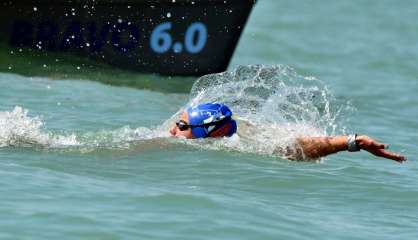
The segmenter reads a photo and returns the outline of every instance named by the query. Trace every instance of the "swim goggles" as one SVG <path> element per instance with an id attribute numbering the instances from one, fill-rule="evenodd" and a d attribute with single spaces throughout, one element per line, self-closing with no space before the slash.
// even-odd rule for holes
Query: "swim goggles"
<path id="1" fill-rule="evenodd" d="M 201 127 L 205 127 L 212 126 L 221 125 L 226 122 L 231 120 L 230 116 L 219 121 L 208 123 L 197 125 L 191 125 L 187 123 L 187 122 L 183 120 L 178 120 L 180 121 L 176 122 L 176 126 L 178 127 L 180 131 L 184 131 L 190 129 L 188 128 Z"/>
<path id="2" fill-rule="evenodd" d="M 178 120 L 180 121 L 176 122 L 176 126 L 178 127 L 180 131 L 185 131 L 190 128 L 194 126 L 193 125 L 189 125 L 188 123 L 183 120 Z"/>

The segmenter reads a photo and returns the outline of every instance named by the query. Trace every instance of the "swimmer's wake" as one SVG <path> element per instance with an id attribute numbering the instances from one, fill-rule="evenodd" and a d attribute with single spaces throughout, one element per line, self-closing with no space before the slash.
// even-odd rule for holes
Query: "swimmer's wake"
<path id="1" fill-rule="evenodd" d="M 45 133 L 41 130 L 43 123 L 39 117 L 30 117 L 27 115 L 29 111 L 17 106 L 10 112 L 0 112 L 0 147 L 13 146 L 26 146 L 41 145 L 55 147 L 73 145 L 79 145 L 78 141 L 76 140 L 76 136 L 72 134 L 67 136 L 54 135 L 50 133 Z"/>
<path id="2" fill-rule="evenodd" d="M 86 150 L 92 150 L 96 148 L 128 148 L 132 142 L 143 140 L 147 140 L 161 137 L 162 135 L 155 131 L 144 127 L 133 129 L 129 127 L 123 127 L 119 129 L 111 131 L 106 131 L 90 132 L 79 134 L 73 133 L 61 135 L 43 130 L 44 123 L 39 116 L 33 117 L 28 116 L 28 110 L 16 106 L 13 111 L 7 112 L 0 112 L 0 147 L 38 147 L 59 149 L 66 148 L 70 148 Z"/>

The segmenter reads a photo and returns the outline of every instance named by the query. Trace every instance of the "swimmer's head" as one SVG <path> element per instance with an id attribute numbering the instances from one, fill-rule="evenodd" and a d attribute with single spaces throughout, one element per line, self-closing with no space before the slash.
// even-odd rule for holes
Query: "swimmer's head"
<path id="1" fill-rule="evenodd" d="M 237 130 L 237 124 L 232 118 L 232 112 L 226 105 L 218 103 L 206 103 L 190 107 L 181 115 L 180 119 L 173 128 L 170 129 L 170 133 L 174 136 L 178 137 L 193 138 L 222 137 L 228 137 L 233 135 Z"/>

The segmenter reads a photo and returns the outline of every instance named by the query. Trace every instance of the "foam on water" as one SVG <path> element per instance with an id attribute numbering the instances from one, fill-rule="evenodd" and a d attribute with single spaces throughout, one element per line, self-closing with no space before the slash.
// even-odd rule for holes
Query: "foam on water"
<path id="1" fill-rule="evenodd" d="M 41 145 L 55 147 L 61 147 L 71 145 L 80 145 L 73 133 L 67 136 L 55 135 L 43 132 L 42 130 L 43 123 L 39 117 L 28 117 L 28 111 L 18 106 L 16 106 L 13 111 L 0 112 L 0 147 L 13 146 L 26 146 Z"/>
<path id="2" fill-rule="evenodd" d="M 169 138 L 168 128 L 174 124 L 184 109 L 191 105 L 207 102 L 221 102 L 226 104 L 234 111 L 234 116 L 238 121 L 238 133 L 231 138 L 215 139 L 201 139 L 187 140 L 170 138 L 170 142 L 183 142 L 199 148 L 274 155 L 284 155 L 283 150 L 293 145 L 295 138 L 302 136 L 321 136 L 333 134 L 344 129 L 338 118 L 345 106 L 341 106 L 337 109 L 333 109 L 331 103 L 332 96 L 324 85 L 318 80 L 313 77 L 306 77 L 299 75 L 290 67 L 283 65 L 268 66 L 262 65 L 240 66 L 232 71 L 209 75 L 199 78 L 193 86 L 188 103 L 162 125 L 155 128 L 131 128 L 127 126 L 114 130 L 104 130 L 92 132 L 61 134 L 53 133 L 43 128 L 43 122 L 39 116 L 29 117 L 28 111 L 18 106 L 12 111 L 0 112 L 0 147 L 13 146 L 19 147 L 30 146 L 39 146 L 51 148 L 73 148 L 87 150 L 102 148 L 129 148 L 132 143 L 139 144 L 143 141 L 154 140 L 158 139 L 162 141 Z"/>
<path id="3" fill-rule="evenodd" d="M 13 111 L 8 111 L 0 112 L 0 147 L 28 147 L 63 148 L 71 148 L 80 149 L 84 151 L 88 150 L 92 150 L 96 148 L 128 148 L 132 142 L 142 140 L 160 138 L 169 134 L 160 133 L 144 127 L 133 129 L 127 126 L 114 130 L 104 130 L 96 132 L 89 132 L 78 134 L 74 133 L 64 134 L 59 134 L 48 131 L 43 128 L 44 123 L 39 116 L 32 117 L 28 116 L 28 110 L 16 105 Z"/>

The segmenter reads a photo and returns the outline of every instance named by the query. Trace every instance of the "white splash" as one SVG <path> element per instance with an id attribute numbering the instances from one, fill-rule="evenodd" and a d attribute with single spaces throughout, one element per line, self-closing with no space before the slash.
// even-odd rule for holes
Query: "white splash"
<path id="1" fill-rule="evenodd" d="M 337 123 L 338 117 L 342 114 L 344 105 L 334 110 L 331 105 L 332 96 L 322 82 L 313 77 L 306 77 L 299 75 L 290 67 L 283 65 L 268 66 L 264 65 L 252 65 L 248 66 L 241 66 L 232 71 L 208 75 L 202 77 L 196 81 L 192 88 L 189 101 L 183 108 L 200 103 L 211 102 L 217 102 L 224 103 L 230 107 L 234 113 L 234 117 L 238 122 L 238 134 L 231 138 L 194 140 L 186 142 L 195 146 L 211 149 L 219 149 L 273 155 L 283 155 L 283 149 L 293 146 L 296 138 L 303 136 L 320 136 L 331 135 L 344 128 Z M 165 129 L 174 122 L 182 111 L 182 109 L 162 125 Z"/>
<path id="2" fill-rule="evenodd" d="M 39 117 L 28 117 L 28 111 L 18 106 L 16 106 L 13 111 L 9 112 L 8 111 L 0 112 L 0 147 L 13 146 L 28 146 L 39 145 L 55 147 L 59 147 L 73 145 L 79 145 L 75 135 L 71 134 L 67 136 L 57 135 L 42 132 L 43 123 Z"/>
<path id="3" fill-rule="evenodd" d="M 28 116 L 28 110 L 17 105 L 12 111 L 6 111 L 0 112 L 0 147 L 39 147 L 51 149 L 68 149 L 79 150 L 83 152 L 88 152 L 99 148 L 118 149 L 125 149 L 130 148 L 132 144 L 137 144 L 141 142 L 156 139 L 163 139 L 169 136 L 168 131 L 159 131 L 145 127 L 131 128 L 128 126 L 113 130 L 103 130 L 92 132 L 61 134 L 54 133 L 44 128 L 44 124 L 40 116 L 36 116 L 32 117 Z"/>

